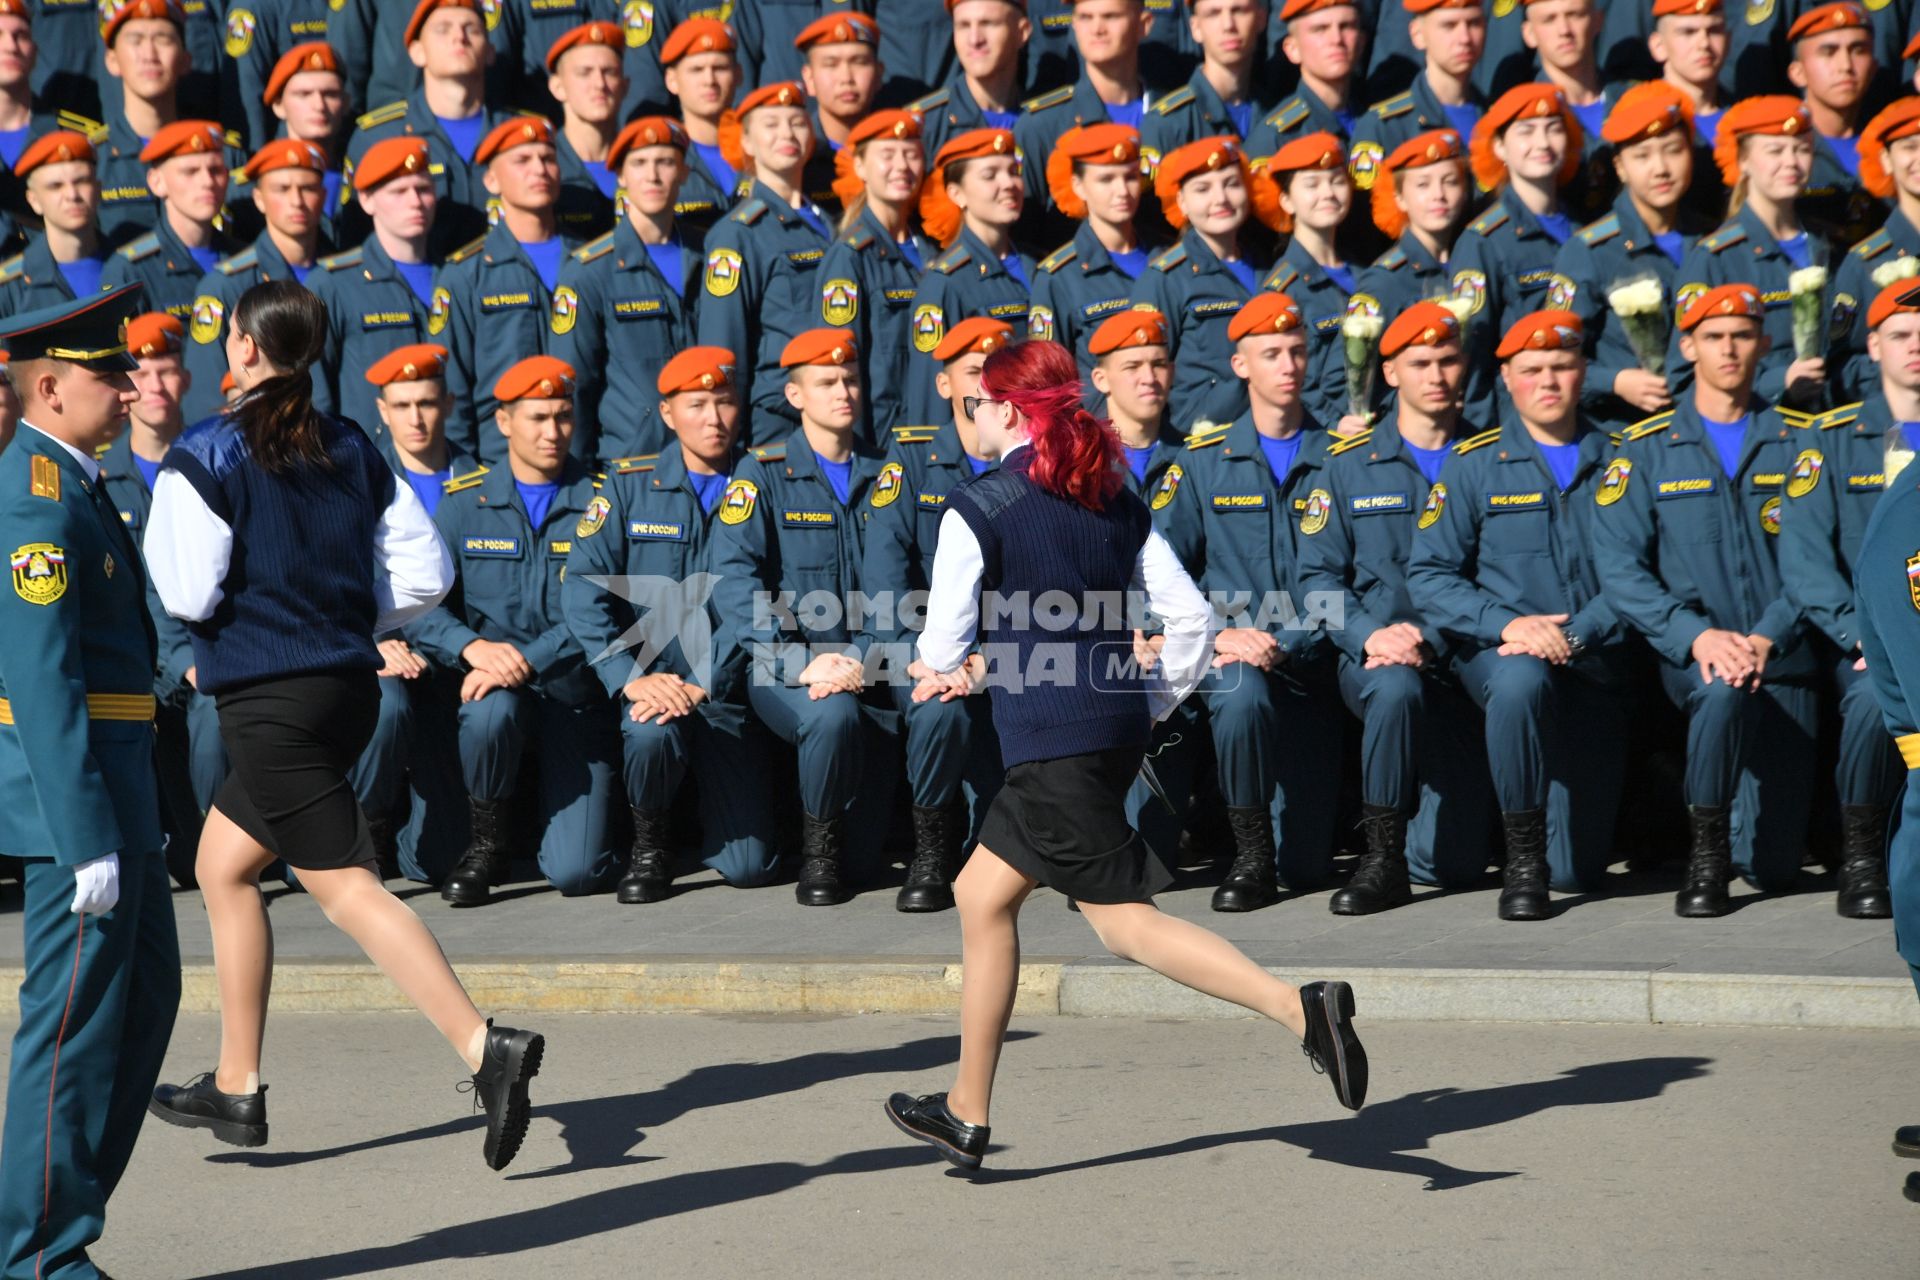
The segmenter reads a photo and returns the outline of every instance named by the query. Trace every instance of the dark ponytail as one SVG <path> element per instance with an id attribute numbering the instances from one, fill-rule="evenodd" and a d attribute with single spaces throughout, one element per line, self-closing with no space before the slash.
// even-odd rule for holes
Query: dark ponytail
<path id="1" fill-rule="evenodd" d="M 224 412 L 240 427 L 252 458 L 269 473 L 283 473 L 301 464 L 330 467 L 321 417 L 313 407 L 311 368 L 324 352 L 328 323 L 326 305 L 300 284 L 290 281 L 267 281 L 250 287 L 240 296 L 229 321 L 237 331 L 252 339 L 265 359 L 280 372 L 259 382 Z"/>

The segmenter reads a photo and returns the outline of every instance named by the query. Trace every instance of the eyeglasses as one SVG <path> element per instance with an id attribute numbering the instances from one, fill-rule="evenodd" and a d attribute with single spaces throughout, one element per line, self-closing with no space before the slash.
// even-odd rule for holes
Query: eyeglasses
<path id="1" fill-rule="evenodd" d="M 962 400 L 962 408 L 969 421 L 975 420 L 981 407 L 998 402 L 990 397 L 978 396 L 964 396 Z"/>

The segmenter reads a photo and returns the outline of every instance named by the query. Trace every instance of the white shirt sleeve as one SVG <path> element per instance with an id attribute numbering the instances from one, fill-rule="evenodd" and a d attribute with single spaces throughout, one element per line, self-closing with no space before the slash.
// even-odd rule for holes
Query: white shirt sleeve
<path id="1" fill-rule="evenodd" d="M 434 608 L 451 589 L 454 579 L 452 559 L 434 523 L 413 488 L 403 479 L 396 478 L 394 497 L 383 514 L 375 534 L 375 598 L 379 611 L 374 634 L 383 635 L 404 625 Z"/>
<path id="2" fill-rule="evenodd" d="M 1207 670 L 1220 623 L 1164 537 L 1157 531 L 1152 531 L 1143 545 L 1135 564 L 1132 590 L 1145 592 L 1148 607 L 1162 622 L 1166 639 L 1158 662 L 1146 681 L 1151 716 L 1156 722 L 1166 719 L 1197 687 Z"/>
<path id="3" fill-rule="evenodd" d="M 964 661 L 975 639 L 979 612 L 979 589 L 984 570 L 984 557 L 976 536 L 958 512 L 946 511 L 939 525 L 925 621 L 917 647 L 918 657 L 935 672 L 946 673 L 957 669 Z"/>
<path id="4" fill-rule="evenodd" d="M 230 564 L 233 539 L 231 527 L 208 507 L 191 483 L 176 471 L 162 470 L 156 479 L 143 551 L 151 581 L 169 615 L 188 621 L 202 621 L 210 617 L 224 597 L 223 583 Z"/>

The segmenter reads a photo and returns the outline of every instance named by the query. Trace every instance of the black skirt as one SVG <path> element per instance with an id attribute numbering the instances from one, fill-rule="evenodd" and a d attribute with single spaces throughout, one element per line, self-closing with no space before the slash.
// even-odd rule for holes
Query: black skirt
<path id="1" fill-rule="evenodd" d="M 297 870 L 331 870 L 374 861 L 370 829 L 347 777 L 373 736 L 379 710 L 378 677 L 372 670 L 328 672 L 269 680 L 220 693 L 215 698 L 221 737 L 229 759 L 230 773 L 215 798 L 215 806 L 247 834 Z"/>
<path id="2" fill-rule="evenodd" d="M 1171 872 L 1126 820 L 1125 797 L 1139 772 L 1144 753 L 1139 747 L 1124 747 L 1088 754 L 1024 763 L 1011 767 L 983 822 L 979 843 L 1020 872 L 1078 901 L 1099 905 L 1148 901 L 1174 881 Z"/>

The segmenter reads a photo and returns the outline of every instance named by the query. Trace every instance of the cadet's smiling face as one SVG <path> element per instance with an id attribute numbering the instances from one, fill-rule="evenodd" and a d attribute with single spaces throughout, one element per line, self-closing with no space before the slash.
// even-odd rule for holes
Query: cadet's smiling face
<path id="1" fill-rule="evenodd" d="M 975 221 L 994 227 L 1010 227 L 1018 222 L 1024 207 L 1025 187 L 1018 159 L 1010 155 L 994 155 L 950 165 L 946 171 L 948 196 L 959 209 Z"/>
<path id="2" fill-rule="evenodd" d="M 1553 115 L 1515 120 L 1492 140 L 1492 150 L 1512 174 L 1536 183 L 1553 184 L 1568 153 L 1570 142 L 1564 117 L 1556 111 Z"/>
<path id="3" fill-rule="evenodd" d="M 291 77 L 272 109 L 275 116 L 286 122 L 288 137 L 324 143 L 337 131 L 345 109 L 346 100 L 343 80 L 339 75 L 325 70 L 302 72 Z"/>
<path id="4" fill-rule="evenodd" d="M 626 201 L 638 211 L 651 217 L 661 216 L 673 208 L 687 173 L 684 157 L 678 149 L 667 144 L 632 148 L 623 159 L 619 179 Z"/>
<path id="5" fill-rule="evenodd" d="M 1748 179 L 1749 189 L 1781 205 L 1796 198 L 1804 191 L 1810 175 L 1814 151 L 1812 139 L 1803 132 L 1794 136 L 1768 135 L 1750 135 L 1742 138 L 1739 145 L 1740 172 Z"/>
<path id="6" fill-rule="evenodd" d="M 565 463 L 574 427 L 574 410 L 571 398 L 526 398 L 496 409 L 496 420 L 501 433 L 507 440 L 510 460 L 548 479 L 557 477 Z"/>
<path id="7" fill-rule="evenodd" d="M 684 452 L 700 460 L 713 472 L 725 471 L 738 430 L 740 413 L 737 395 L 725 384 L 715 389 L 683 392 L 664 398 L 660 404 L 660 417 L 679 442 Z"/>
<path id="8" fill-rule="evenodd" d="M 814 147 L 811 123 L 804 108 L 799 106 L 781 106 L 776 104 L 757 108 L 750 112 L 743 123 L 742 148 L 758 168 L 784 176 L 796 184 Z"/>
<path id="9" fill-rule="evenodd" d="M 548 82 L 549 91 L 569 116 L 597 125 L 613 120 L 627 91 L 628 83 L 619 51 L 604 45 L 580 45 L 563 54 Z"/>
<path id="10" fill-rule="evenodd" d="M 444 428 L 452 403 L 443 381 L 434 378 L 391 383 L 382 388 L 375 401 L 382 421 L 400 451 L 411 456 L 418 456 L 437 446 L 444 437 Z"/>
<path id="11" fill-rule="evenodd" d="M 1138 210 L 1145 187 L 1145 178 L 1138 163 L 1126 164 L 1076 164 L 1072 180 L 1072 189 L 1087 205 L 1089 217 L 1101 223 L 1117 226 L 1129 226 Z"/>
<path id="12" fill-rule="evenodd" d="M 512 147 L 494 157 L 489 163 L 483 177 L 484 186 L 492 194 L 499 196 L 504 205 L 518 210 L 543 211 L 552 208 L 557 200 L 559 189 L 559 168 L 556 148 L 550 143 L 535 142 Z"/>
<path id="13" fill-rule="evenodd" d="M 224 156 L 218 151 L 169 158 L 148 170 L 148 185 L 156 196 L 196 223 L 211 223 L 225 203 L 229 182 L 229 170 Z"/>
<path id="14" fill-rule="evenodd" d="M 94 224 L 99 202 L 100 191 L 94 165 L 86 161 L 70 161 L 41 165 L 28 176 L 26 187 L 28 204 L 50 227 L 70 233 L 77 233 Z"/>
<path id="15" fill-rule="evenodd" d="M 1689 188 L 1693 170 L 1691 145 L 1688 136 L 1680 131 L 1649 138 L 1615 149 L 1614 165 L 1616 173 L 1638 202 L 1656 210 L 1667 210 L 1676 207 Z"/>
<path id="16" fill-rule="evenodd" d="M 321 224 L 326 196 L 324 179 L 321 174 L 305 169 L 284 169 L 268 172 L 253 185 L 253 202 L 270 227 L 288 236 L 303 237 L 317 230 Z"/>
<path id="17" fill-rule="evenodd" d="M 1238 230 L 1246 220 L 1250 205 L 1247 189 L 1239 164 L 1231 164 L 1214 171 L 1200 173 L 1187 179 L 1179 188 L 1177 203 L 1191 225 L 1199 231 L 1218 236 L 1228 235 Z"/>
<path id="18" fill-rule="evenodd" d="M 1431 235 L 1443 237 L 1451 231 L 1466 206 L 1468 191 L 1464 162 L 1451 161 L 1405 170 L 1394 175 L 1396 202 L 1413 226 Z"/>
<path id="19" fill-rule="evenodd" d="M 1331 233 L 1341 225 L 1352 207 L 1353 187 L 1346 168 L 1342 166 L 1331 169 L 1298 171 L 1281 176 L 1281 205 L 1298 223 L 1325 233 Z"/>
<path id="20" fill-rule="evenodd" d="M 1889 317 L 1870 333 L 1868 340 L 1868 354 L 1878 365 L 1883 378 L 1895 386 L 1909 392 L 1920 391 L 1920 313 L 1902 312 Z"/>
<path id="21" fill-rule="evenodd" d="M 807 366 L 793 369 L 784 392 L 789 404 L 800 413 L 804 421 L 833 430 L 849 430 L 858 419 L 862 395 L 857 370 L 853 365 L 837 366 Z"/>
<path id="22" fill-rule="evenodd" d="M 684 113 L 695 118 L 713 120 L 732 105 L 742 77 L 741 68 L 732 52 L 708 52 L 688 55 L 664 71 L 666 88 L 680 103 Z"/>
<path id="23" fill-rule="evenodd" d="M 379 185 L 370 192 L 361 192 L 358 197 L 376 226 L 390 235 L 406 239 L 415 239 L 425 235 L 432 224 L 438 199 L 431 178 L 425 174 L 409 174 L 395 177 Z"/>
<path id="24" fill-rule="evenodd" d="M 921 142 L 909 139 L 879 138 L 860 144 L 853 161 L 853 167 L 870 194 L 897 206 L 914 198 L 919 191 L 926 172 L 925 154 Z"/>
<path id="25" fill-rule="evenodd" d="M 1230 361 L 1234 373 L 1247 382 L 1250 398 L 1272 407 L 1284 407 L 1299 400 L 1306 376 L 1308 344 L 1304 329 L 1294 329 L 1284 333 L 1251 334 L 1241 339 L 1236 345 Z"/>

